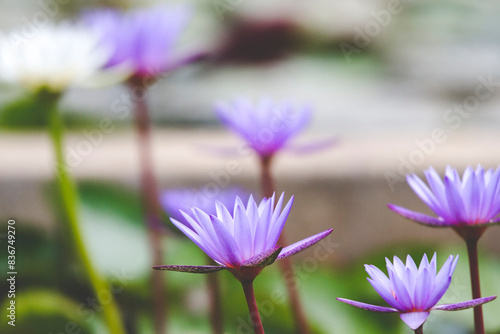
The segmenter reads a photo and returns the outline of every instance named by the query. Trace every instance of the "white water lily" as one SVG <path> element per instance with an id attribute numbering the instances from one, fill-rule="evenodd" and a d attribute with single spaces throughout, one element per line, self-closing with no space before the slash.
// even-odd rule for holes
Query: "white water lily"
<path id="1" fill-rule="evenodd" d="M 86 86 L 93 85 L 97 77 L 109 81 L 108 75 L 103 75 L 102 70 L 112 54 L 112 48 L 102 45 L 100 38 L 96 33 L 85 26 L 67 23 L 48 25 L 39 29 L 31 36 L 24 37 L 22 31 L 14 31 L 0 36 L 0 80 L 8 84 L 19 85 L 29 89 L 36 90 L 44 88 L 54 92 L 62 92 L 71 86 Z"/>

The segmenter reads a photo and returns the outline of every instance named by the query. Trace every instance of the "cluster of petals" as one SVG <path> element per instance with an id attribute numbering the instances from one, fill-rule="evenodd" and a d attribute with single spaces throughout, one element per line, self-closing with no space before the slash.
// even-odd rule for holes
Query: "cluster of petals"
<path id="1" fill-rule="evenodd" d="M 176 62 L 173 53 L 174 46 L 188 22 L 191 15 L 189 9 L 185 6 L 167 6 L 163 5 L 150 8 L 131 11 L 125 13 L 112 9 L 106 9 L 87 13 L 85 19 L 95 30 L 101 34 L 101 44 L 112 46 L 114 51 L 107 64 L 108 66 L 123 65 L 130 67 L 134 75 L 143 76 L 156 76 L 174 67 Z"/>
<path id="2" fill-rule="evenodd" d="M 92 85 L 111 56 L 111 47 L 100 44 L 100 37 L 94 32 L 82 25 L 65 22 L 58 24 L 48 24 L 38 28 L 34 33 L 27 36 L 23 30 L 15 31 L 0 35 L 0 80 L 9 84 L 18 85 L 32 90 L 47 89 L 54 92 L 61 92 L 71 86 L 86 85 Z"/>
<path id="3" fill-rule="evenodd" d="M 407 182 L 424 203 L 430 207 L 438 217 L 434 217 L 419 213 L 394 205 L 390 204 L 389 208 L 401 215 L 417 222 L 433 226 L 474 226 L 499 223 L 500 205 L 500 168 L 484 170 L 480 165 L 475 169 L 467 167 L 461 179 L 456 170 L 448 166 L 443 181 L 432 167 L 424 172 L 428 185 L 414 174 L 407 176 Z"/>
<path id="4" fill-rule="evenodd" d="M 426 320 L 432 310 L 454 311 L 474 307 L 490 301 L 497 297 L 488 297 L 452 304 L 436 305 L 448 289 L 458 260 L 458 256 L 454 257 L 450 255 L 441 269 L 437 273 L 436 264 L 436 253 L 429 263 L 425 253 L 418 268 L 411 257 L 407 256 L 406 265 L 396 255 L 392 264 L 387 258 L 386 263 L 388 274 L 388 278 L 383 272 L 373 265 L 365 265 L 366 270 L 370 277 L 368 280 L 377 292 L 391 307 L 378 306 L 341 298 L 337 300 L 364 309 L 377 312 L 392 312 L 399 313 L 401 319 L 413 330 L 419 328 Z"/>
<path id="5" fill-rule="evenodd" d="M 224 269 L 237 270 L 243 270 L 250 267 L 263 267 L 271 264 L 275 261 L 295 254 L 313 245 L 331 233 L 331 229 L 300 241 L 287 247 L 280 247 L 277 243 L 291 209 L 293 201 L 293 196 L 285 205 L 283 193 L 275 204 L 275 195 L 270 198 L 264 198 L 258 205 L 251 195 L 246 205 L 240 198 L 236 197 L 233 212 L 229 211 L 222 203 L 216 202 L 216 215 L 211 215 L 197 208 L 193 208 L 188 212 L 181 211 L 186 222 L 171 219 L 174 225 L 178 228 L 220 266 L 178 266 L 174 265 L 156 266 L 155 269 L 201 273 L 206 273 Z"/>
<path id="6" fill-rule="evenodd" d="M 183 221 L 187 223 L 180 211 L 190 212 L 190 208 L 196 207 L 207 214 L 216 214 L 216 201 L 224 205 L 230 212 L 234 211 L 235 198 L 238 197 L 243 201 L 248 201 L 250 193 L 240 187 L 227 187 L 214 193 L 205 191 L 205 189 L 185 188 L 174 188 L 163 191 L 160 196 L 160 203 L 167 214 L 171 217 L 178 221 Z"/>
<path id="7" fill-rule="evenodd" d="M 262 98 L 255 104 L 247 99 L 241 98 L 228 103 L 221 102 L 216 105 L 215 110 L 222 123 L 240 136 L 261 156 L 269 156 L 286 146 L 291 138 L 298 134 L 309 123 L 312 114 L 310 106 L 302 105 L 296 106 L 287 101 L 279 102 L 275 102 L 266 98 Z"/>

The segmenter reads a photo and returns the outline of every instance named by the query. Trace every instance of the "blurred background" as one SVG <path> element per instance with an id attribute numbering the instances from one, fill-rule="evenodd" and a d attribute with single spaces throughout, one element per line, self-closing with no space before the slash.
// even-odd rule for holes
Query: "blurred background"
<path id="1" fill-rule="evenodd" d="M 155 169 L 160 189 L 189 186 L 208 190 L 221 186 L 229 162 L 237 162 L 240 169 L 229 182 L 259 193 L 258 158 L 251 156 L 224 156 L 213 154 L 209 147 L 237 147 L 242 141 L 219 124 L 213 110 L 214 102 L 246 95 L 254 100 L 262 96 L 312 104 L 315 112 L 312 123 L 297 141 L 304 143 L 336 136 L 337 145 L 312 154 L 283 153 L 277 158 L 274 170 L 278 191 L 297 198 L 286 227 L 291 242 L 333 226 L 331 238 L 318 246 L 324 253 L 308 250 L 293 259 L 300 273 L 299 286 L 314 333 L 411 333 L 397 316 L 373 314 L 334 301 L 337 296 L 384 305 L 366 280 L 363 263 L 384 266 L 384 257 L 438 253 L 438 266 L 452 253 L 461 256 L 452 284 L 443 302 L 470 300 L 467 257 L 462 240 L 450 229 L 431 229 L 409 222 L 387 209 L 388 202 L 430 213 L 405 182 L 404 175 L 434 166 L 442 175 L 447 164 L 462 171 L 468 166 L 499 167 L 500 116 L 500 2 L 453 0 L 325 1 L 206 0 L 191 1 L 193 16 L 178 46 L 178 52 L 206 51 L 208 58 L 162 77 L 147 93 L 152 116 Z M 106 278 L 120 287 L 115 294 L 130 333 L 152 333 L 152 305 L 149 295 L 149 277 L 152 266 L 139 195 L 139 163 L 131 110 L 132 98 L 122 85 L 96 90 L 73 89 L 65 95 L 60 106 L 69 129 L 66 142 L 68 164 L 79 185 L 84 236 L 93 261 Z M 54 180 L 54 159 L 48 135 L 32 119 L 10 109 L 9 117 L 2 116 L 0 139 L 0 221 L 17 220 L 18 304 L 17 325 L 14 330 L 2 320 L 1 333 L 106 333 L 99 311 L 89 311 L 88 298 L 93 295 L 67 250 L 60 226 L 61 217 Z M 0 27 L 4 32 L 21 26 L 28 30 L 55 21 L 77 18 L 82 11 L 107 5 L 127 9 L 155 5 L 158 1 L 0 0 Z M 166 272 L 170 302 L 169 328 L 171 333 L 209 333 L 208 297 L 203 276 Z M 257 300 L 269 309 L 261 310 L 266 333 L 292 333 L 292 321 L 286 301 L 270 297 L 286 293 L 277 266 L 267 268 L 256 281 Z M 480 243 L 483 296 L 500 294 L 500 227 L 489 228 Z M 226 333 L 251 333 L 242 325 L 248 314 L 241 289 L 229 273 L 222 273 Z M 163 219 L 171 234 L 165 241 L 165 264 L 204 264 L 204 255 L 194 244 L 172 229 L 167 212 Z M 435 313 L 427 322 L 426 333 L 472 333 L 472 311 Z M 484 306 L 487 333 L 500 333 L 499 302 Z M 0 85 L 0 111 L 24 96 L 26 92 Z M 81 332 L 65 327 L 69 320 L 76 323 Z M 7 251 L 1 251 L 0 258 L 6 264 Z M 6 223 L 0 241 L 5 246 Z M 5 279 L 1 280 L 2 291 L 8 291 Z M 2 293 L 0 300 L 3 310 L 6 295 Z"/>

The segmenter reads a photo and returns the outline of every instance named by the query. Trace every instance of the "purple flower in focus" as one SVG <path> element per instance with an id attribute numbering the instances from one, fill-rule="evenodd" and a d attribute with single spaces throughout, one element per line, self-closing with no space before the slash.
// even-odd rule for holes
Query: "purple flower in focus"
<path id="1" fill-rule="evenodd" d="M 170 216 L 176 220 L 180 220 L 185 221 L 184 217 L 181 213 L 181 210 L 188 213 L 190 209 L 195 207 L 208 214 L 216 215 L 216 200 L 222 204 L 231 212 L 233 212 L 236 197 L 239 197 L 244 202 L 248 200 L 250 193 L 239 187 L 230 187 L 221 190 L 215 194 L 205 194 L 202 189 L 194 189 L 186 188 L 170 189 L 163 192 L 160 197 L 160 202 L 164 209 Z"/>
<path id="2" fill-rule="evenodd" d="M 443 183 L 438 174 L 432 167 L 424 172 L 428 183 L 428 186 L 415 174 L 407 175 L 407 181 L 416 194 L 431 208 L 438 217 L 437 218 L 411 211 L 395 205 L 389 204 L 389 208 L 399 214 L 417 222 L 432 226 L 441 227 L 451 226 L 456 227 L 483 227 L 487 224 L 495 224 L 500 222 L 499 214 L 500 210 L 500 168 L 485 170 L 479 165 L 475 170 L 468 166 L 461 180 L 457 170 L 447 166 Z"/>
<path id="3" fill-rule="evenodd" d="M 124 13 L 111 9 L 90 12 L 85 16 L 86 21 L 102 35 L 102 43 L 114 47 L 114 54 L 109 61 L 108 66 L 123 64 L 132 67 L 133 74 L 137 76 L 155 76 L 165 72 L 179 65 L 177 60 L 173 56 L 174 45 L 190 18 L 190 12 L 186 6 L 159 6 L 147 9 L 142 9 Z"/>
<path id="4" fill-rule="evenodd" d="M 391 313 L 399 313 L 401 319 L 413 330 L 419 328 L 426 320 L 432 310 L 456 311 L 477 306 L 493 300 L 496 296 L 481 298 L 459 303 L 451 304 L 436 305 L 445 293 L 451 282 L 452 275 L 457 263 L 458 257 L 450 256 L 437 274 L 435 253 L 430 263 L 425 253 L 418 268 L 409 254 L 405 265 L 396 255 L 392 264 L 386 257 L 386 263 L 389 277 L 376 267 L 372 265 L 365 265 L 366 270 L 370 277 L 368 280 L 377 292 L 391 307 L 383 307 L 341 298 L 336 299 L 356 307 L 376 312 Z"/>
<path id="5" fill-rule="evenodd" d="M 286 146 L 289 140 L 300 132 L 309 122 L 311 118 L 311 108 L 307 106 L 294 106 L 288 102 L 275 103 L 269 99 L 262 99 L 255 105 L 246 99 L 239 99 L 230 104 L 226 103 L 218 103 L 216 106 L 216 113 L 223 123 L 229 128 L 244 138 L 249 145 L 262 157 L 267 157 Z"/>
<path id="6" fill-rule="evenodd" d="M 216 215 L 211 215 L 197 208 L 192 208 L 188 213 L 181 211 L 187 224 L 175 219 L 171 219 L 174 225 L 178 228 L 220 266 L 185 266 L 171 265 L 155 266 L 154 269 L 197 273 L 207 273 L 228 269 L 241 281 L 252 281 L 264 267 L 270 265 L 276 260 L 282 259 L 302 251 L 318 242 L 331 233 L 331 229 L 302 240 L 285 248 L 277 245 L 278 240 L 290 211 L 293 201 L 293 196 L 283 208 L 283 194 L 275 204 L 274 194 L 271 198 L 264 198 L 258 205 L 251 195 L 246 206 L 238 196 L 234 202 L 234 209 L 231 213 L 223 203 L 216 202 Z"/>

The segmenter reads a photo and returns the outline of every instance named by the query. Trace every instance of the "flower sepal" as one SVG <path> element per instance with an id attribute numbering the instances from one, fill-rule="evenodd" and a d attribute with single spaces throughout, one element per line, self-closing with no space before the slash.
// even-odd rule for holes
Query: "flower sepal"
<path id="1" fill-rule="evenodd" d="M 160 265 L 156 266 L 153 266 L 153 269 L 158 270 L 175 271 L 177 272 L 196 273 L 204 274 L 216 272 L 227 268 L 223 266 L 210 266 L 208 265 L 200 266 L 178 265 Z"/>

